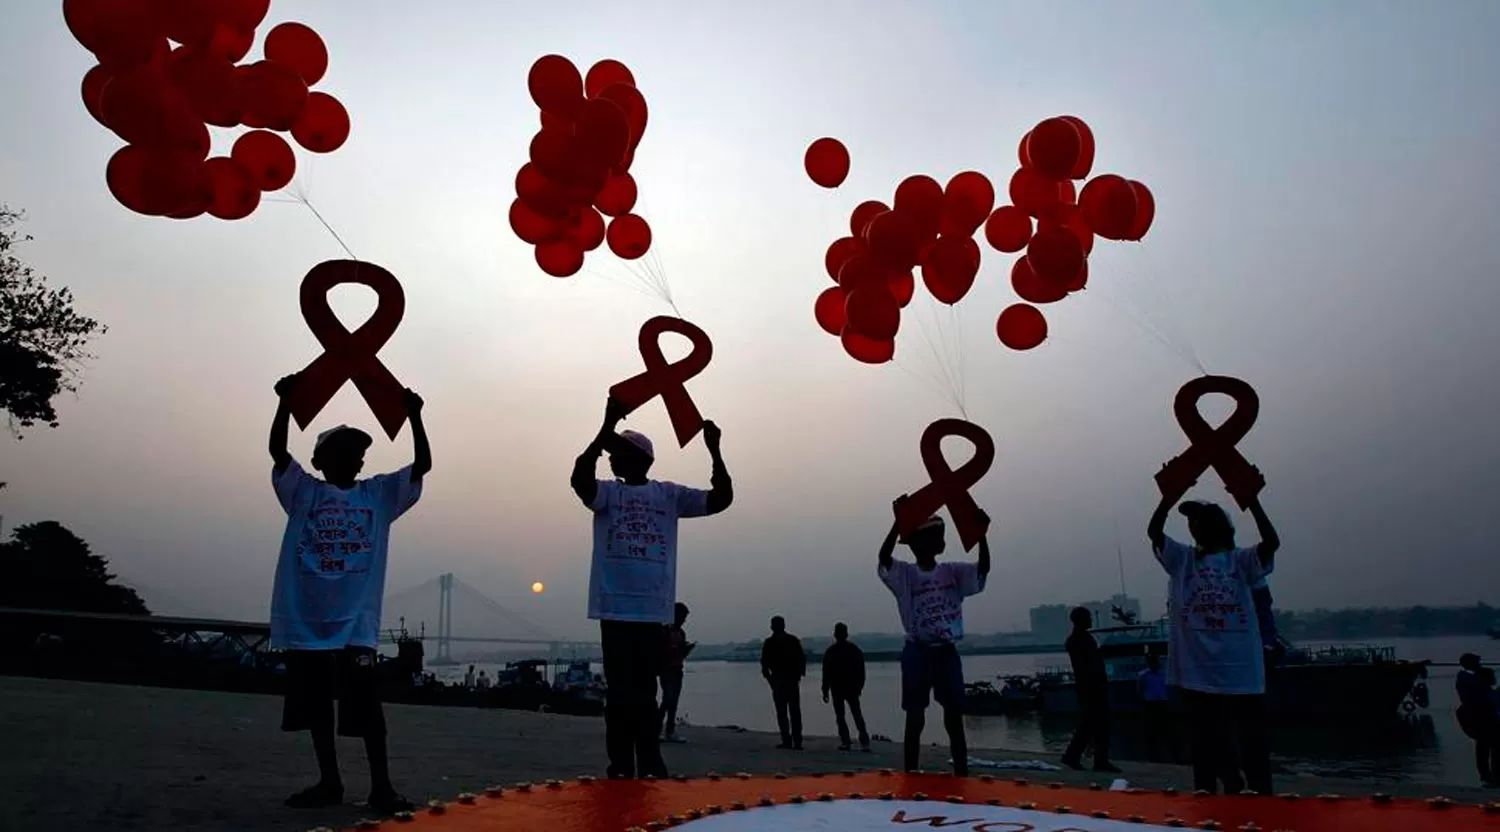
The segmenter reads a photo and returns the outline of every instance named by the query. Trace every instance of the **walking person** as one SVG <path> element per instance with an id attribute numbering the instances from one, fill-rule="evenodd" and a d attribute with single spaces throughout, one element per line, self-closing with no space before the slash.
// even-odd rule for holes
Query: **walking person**
<path id="1" fill-rule="evenodd" d="M 1149 651 L 1146 656 L 1147 667 L 1140 672 L 1137 683 L 1138 694 L 1142 704 L 1146 751 L 1148 760 L 1154 762 L 1177 762 L 1176 744 L 1171 724 L 1168 684 L 1158 654 Z M 1165 748 L 1165 757 L 1161 755 Z"/>
<path id="2" fill-rule="evenodd" d="M 931 694 L 941 707 L 956 776 L 967 776 L 967 749 L 963 720 L 965 693 L 962 665 L 956 646 L 963 636 L 962 600 L 983 591 L 992 564 L 987 536 L 980 538 L 977 563 L 938 563 L 937 558 L 945 549 L 945 525 L 941 517 L 934 514 L 903 541 L 913 553 L 915 563 L 894 560 L 894 550 L 901 533 L 894 522 L 879 550 L 877 574 L 895 598 L 906 639 L 901 656 L 902 708 L 905 713 L 904 764 L 906 772 L 917 772 L 926 711 Z M 894 503 L 897 508 L 908 498 L 904 496 Z"/>
<path id="3" fill-rule="evenodd" d="M 1492 699 L 1494 676 L 1490 668 L 1482 666 L 1479 655 L 1466 653 L 1459 658 L 1460 669 L 1456 677 L 1455 686 L 1459 701 L 1456 717 L 1462 731 L 1475 742 L 1476 765 L 1481 783 L 1486 786 L 1494 786 L 1500 783 L 1500 718 L 1497 714 Z"/>
<path id="4" fill-rule="evenodd" d="M 1109 753 L 1110 733 L 1109 685 L 1105 666 L 1096 641 L 1089 630 L 1094 622 L 1090 609 L 1080 606 L 1069 612 L 1073 629 L 1065 644 L 1071 661 L 1079 710 L 1078 722 L 1074 734 L 1062 758 L 1063 765 L 1076 770 L 1083 769 L 1081 760 L 1083 752 L 1092 745 L 1094 770 L 1100 772 L 1120 772 L 1110 761 Z"/>
<path id="5" fill-rule="evenodd" d="M 822 697 L 825 704 L 832 698 L 840 740 L 839 751 L 851 750 L 851 737 L 845 715 L 846 705 L 855 723 L 862 752 L 870 752 L 870 740 L 860 703 L 860 698 L 865 682 L 865 663 L 863 654 L 859 647 L 850 641 L 847 625 L 839 621 L 834 627 L 834 643 L 824 652 L 822 676 Z"/>
<path id="6" fill-rule="evenodd" d="M 604 421 L 593 441 L 576 460 L 570 483 L 581 502 L 593 512 L 593 548 L 589 586 L 589 619 L 599 620 L 606 692 L 605 726 L 609 777 L 668 776 L 660 751 L 656 686 L 665 648 L 665 626 L 675 618 L 678 519 L 718 514 L 733 501 L 732 481 L 720 453 L 721 430 L 712 422 L 703 422 L 703 437 L 713 465 L 708 491 L 647 478 L 655 457 L 651 440 L 636 431 L 615 432 L 626 410 L 612 399 L 607 402 Z M 614 480 L 595 479 L 597 460 L 607 450 Z"/>
<path id="7" fill-rule="evenodd" d="M 772 618 L 770 623 L 772 635 L 763 641 L 761 659 L 762 674 L 771 687 L 781 741 L 777 748 L 803 750 L 800 699 L 800 682 L 806 672 L 806 654 L 800 639 L 785 631 L 785 620 L 779 615 Z"/>
<path id="8" fill-rule="evenodd" d="M 1257 499 L 1248 505 L 1262 539 L 1258 545 L 1236 548 L 1234 528 L 1223 508 L 1211 503 L 1185 501 L 1178 509 L 1187 519 L 1194 545 L 1183 544 L 1165 535 L 1165 524 L 1175 499 L 1163 497 L 1148 525 L 1148 535 L 1157 558 L 1169 576 L 1169 622 L 1168 683 L 1181 689 L 1190 714 L 1195 789 L 1214 793 L 1220 781 L 1231 795 L 1247 788 L 1259 794 L 1271 794 L 1272 787 L 1265 719 L 1265 655 L 1251 588 L 1272 571 L 1280 537 Z"/>
<path id="9" fill-rule="evenodd" d="M 661 705 L 662 741 L 677 743 L 684 741 L 676 734 L 677 710 L 683 685 L 685 660 L 696 644 L 688 642 L 683 626 L 691 611 L 683 602 L 676 602 L 674 609 L 674 622 L 666 627 L 666 651 L 660 678 L 662 700 Z"/>
<path id="10" fill-rule="evenodd" d="M 423 399 L 409 389 L 402 394 L 414 446 L 413 463 L 398 471 L 359 480 L 371 435 L 349 426 L 337 426 L 318 435 L 310 463 L 323 479 L 308 474 L 287 450 L 292 395 L 298 376 L 288 376 L 274 386 L 280 401 L 269 437 L 273 488 L 288 517 L 275 570 L 270 622 L 272 648 L 284 651 L 287 672 L 282 731 L 310 731 L 320 773 L 318 783 L 289 797 L 285 804 L 296 809 L 340 805 L 344 792 L 336 753 L 335 734 L 363 739 L 371 777 L 370 807 L 384 815 L 412 809 L 413 805 L 395 791 L 388 769 L 387 729 L 377 689 L 376 657 L 391 525 L 417 502 L 433 462 L 422 416 Z"/>

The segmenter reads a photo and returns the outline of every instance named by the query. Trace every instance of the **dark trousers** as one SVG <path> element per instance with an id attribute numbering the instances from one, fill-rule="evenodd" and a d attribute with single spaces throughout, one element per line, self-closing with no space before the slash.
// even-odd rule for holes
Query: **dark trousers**
<path id="1" fill-rule="evenodd" d="M 677 709 L 683 684 L 683 671 L 680 667 L 662 671 L 660 676 L 661 696 L 661 719 L 664 735 L 670 737 L 675 735 Z"/>
<path id="2" fill-rule="evenodd" d="M 1143 707 L 1143 721 L 1147 759 L 1153 762 L 1176 762 L 1178 754 L 1171 719 L 1171 711 L 1169 703 L 1165 701 L 1147 701 Z"/>
<path id="3" fill-rule="evenodd" d="M 605 714 L 606 746 L 609 759 L 608 776 L 619 778 L 646 776 L 666 777 L 667 773 L 659 745 L 659 716 L 656 703 L 656 680 L 665 647 L 665 628 L 655 623 L 609 621 L 600 621 L 604 674 L 607 688 Z"/>
<path id="4" fill-rule="evenodd" d="M 1461 729 L 1475 742 L 1476 765 L 1480 780 L 1485 783 L 1493 783 L 1500 775 L 1500 721 L 1489 715 L 1476 715 L 1475 711 L 1463 705 L 1456 712 Z"/>
<path id="5" fill-rule="evenodd" d="M 1064 760 L 1079 762 L 1085 750 L 1092 745 L 1095 766 L 1109 764 L 1110 718 L 1107 695 L 1102 696 L 1086 697 L 1080 699 L 1080 712 L 1075 732 L 1064 754 Z"/>
<path id="6" fill-rule="evenodd" d="M 1221 780 L 1226 793 L 1235 794 L 1247 788 L 1260 794 L 1271 794 L 1272 789 L 1263 695 L 1222 695 L 1183 690 L 1190 716 L 1195 789 L 1215 793 Z"/>
<path id="7" fill-rule="evenodd" d="M 783 744 L 802 745 L 802 724 L 800 704 L 800 680 L 786 680 L 773 678 L 770 681 L 780 734 Z"/>
<path id="8" fill-rule="evenodd" d="M 862 711 L 858 694 L 845 695 L 835 692 L 832 696 L 832 703 L 834 708 L 840 740 L 843 746 L 851 746 L 851 738 L 845 715 L 846 704 L 855 724 L 861 746 L 868 747 L 870 741 Z"/>

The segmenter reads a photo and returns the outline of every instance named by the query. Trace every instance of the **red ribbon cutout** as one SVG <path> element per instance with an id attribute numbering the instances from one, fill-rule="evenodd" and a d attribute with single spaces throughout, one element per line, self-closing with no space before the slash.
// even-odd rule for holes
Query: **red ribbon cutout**
<path id="1" fill-rule="evenodd" d="M 922 459 L 931 479 L 930 483 L 911 495 L 901 503 L 896 516 L 898 530 L 904 538 L 946 505 L 957 529 L 964 549 L 969 551 L 987 533 L 988 523 L 968 490 L 988 472 L 994 461 L 995 445 L 989 434 L 977 424 L 958 419 L 948 418 L 935 421 L 925 429 L 920 444 Z M 957 436 L 968 440 L 976 447 L 973 457 L 956 470 L 950 467 L 942 452 L 941 441 L 948 436 Z"/>
<path id="2" fill-rule="evenodd" d="M 684 447 L 701 431 L 704 420 L 685 388 L 685 382 L 703 371 L 711 360 L 713 348 L 708 336 L 702 329 L 684 320 L 668 316 L 658 316 L 646 321 L 639 332 L 638 347 L 646 368 L 645 372 L 610 387 L 609 395 L 625 408 L 627 413 L 632 412 L 654 397 L 661 396 L 680 446 Z M 693 348 L 686 357 L 676 362 L 667 363 L 659 343 L 660 336 L 665 332 L 673 332 L 688 337 Z"/>
<path id="3" fill-rule="evenodd" d="M 1210 466 L 1214 469 L 1241 508 L 1246 509 L 1265 486 L 1264 476 L 1235 449 L 1236 444 L 1246 436 L 1258 416 L 1259 401 L 1256 392 L 1245 381 L 1225 376 L 1204 376 L 1186 383 L 1175 396 L 1174 409 L 1176 419 L 1191 443 L 1187 450 L 1167 462 L 1154 477 L 1163 497 L 1171 497 L 1174 502 L 1185 494 Z M 1225 394 L 1234 399 L 1236 407 L 1226 421 L 1217 428 L 1211 428 L 1198 411 L 1198 400 L 1211 393 Z"/>
<path id="4" fill-rule="evenodd" d="M 407 417 L 402 385 L 377 358 L 377 353 L 396 331 L 404 312 L 404 293 L 395 276 L 377 265 L 354 260 L 337 260 L 320 263 L 305 276 L 300 289 L 300 303 L 304 320 L 325 351 L 298 374 L 298 381 L 290 399 L 291 411 L 300 429 L 305 429 L 345 383 L 351 380 L 389 437 L 395 439 Z M 327 293 L 341 284 L 362 284 L 376 291 L 379 303 L 370 318 L 351 334 L 337 318 L 328 304 Z"/>

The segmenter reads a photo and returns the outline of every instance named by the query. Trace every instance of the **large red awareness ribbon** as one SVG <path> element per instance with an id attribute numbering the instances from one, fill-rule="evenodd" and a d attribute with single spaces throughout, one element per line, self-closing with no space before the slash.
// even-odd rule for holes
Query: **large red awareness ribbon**
<path id="1" fill-rule="evenodd" d="M 630 413 L 654 397 L 661 396 L 680 446 L 684 447 L 701 431 L 704 419 L 684 387 L 685 382 L 703 371 L 708 365 L 712 356 L 712 343 L 702 329 L 684 320 L 668 316 L 657 316 L 644 323 L 639 334 L 639 350 L 646 368 L 645 372 L 611 386 L 608 394 Z M 679 361 L 667 363 L 659 343 L 660 336 L 667 331 L 688 337 L 692 347 L 688 355 Z"/>
<path id="2" fill-rule="evenodd" d="M 932 481 L 901 502 L 896 514 L 897 527 L 902 536 L 907 536 L 942 508 L 947 507 L 959 534 L 964 550 L 970 550 L 988 531 L 988 522 L 969 492 L 992 466 L 995 455 L 995 445 L 989 434 L 977 424 L 958 419 L 948 418 L 935 421 L 926 428 L 920 441 L 921 457 Z M 948 463 L 941 449 L 941 441 L 950 435 L 970 440 L 975 449 L 974 455 L 955 471 Z"/>
<path id="3" fill-rule="evenodd" d="M 1265 486 L 1265 480 L 1260 471 L 1243 457 L 1234 446 L 1248 434 L 1258 415 L 1259 399 L 1253 388 L 1242 380 L 1224 376 L 1203 376 L 1187 383 L 1177 393 L 1174 403 L 1175 417 L 1191 444 L 1189 448 L 1166 463 L 1155 476 L 1160 492 L 1174 502 L 1182 497 L 1211 466 L 1216 471 L 1228 491 L 1242 509 L 1247 508 Z M 1235 409 L 1221 426 L 1211 428 L 1198 410 L 1198 400 L 1212 393 L 1224 394 L 1235 400 Z"/>
<path id="4" fill-rule="evenodd" d="M 407 417 L 402 385 L 378 359 L 377 353 L 396 331 L 404 312 L 404 292 L 394 275 L 377 265 L 355 260 L 338 260 L 319 263 L 302 280 L 299 303 L 307 325 L 325 351 L 300 372 L 290 399 L 291 411 L 300 429 L 305 429 L 345 383 L 352 381 L 389 437 L 396 438 Z M 329 306 L 327 295 L 332 288 L 345 284 L 362 284 L 376 291 L 379 304 L 370 318 L 352 333 L 340 322 Z"/>

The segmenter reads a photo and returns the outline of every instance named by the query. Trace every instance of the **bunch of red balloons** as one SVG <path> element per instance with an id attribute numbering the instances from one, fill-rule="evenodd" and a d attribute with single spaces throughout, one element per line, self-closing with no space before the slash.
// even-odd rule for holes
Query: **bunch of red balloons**
<path id="1" fill-rule="evenodd" d="M 1095 158 L 1095 140 L 1088 125 L 1074 116 L 1057 116 L 1040 122 L 1022 138 L 1019 148 L 1020 165 L 1009 182 L 1010 205 L 999 206 L 985 222 L 985 238 L 995 250 L 1008 253 L 1026 252 L 1011 267 L 1011 286 L 1023 302 L 1006 307 L 997 321 L 997 334 L 1001 342 L 1012 349 L 1025 350 L 1038 346 L 1047 336 L 1047 321 L 1038 306 L 1053 303 L 1087 286 L 1089 257 L 1096 235 L 1107 239 L 1140 241 L 1154 219 L 1154 199 L 1144 184 L 1112 174 L 1093 177 L 1078 191 L 1073 183 L 1087 179 Z"/>
<path id="2" fill-rule="evenodd" d="M 292 149 L 277 132 L 288 132 L 306 150 L 325 154 L 342 146 L 350 132 L 349 115 L 334 96 L 308 90 L 324 76 L 329 61 L 325 45 L 316 32 L 301 23 L 283 23 L 273 28 L 264 39 L 264 60 L 241 65 L 270 6 L 267 0 L 63 0 L 64 19 L 72 33 L 99 61 L 82 79 L 82 97 L 89 114 L 128 143 L 111 157 L 106 172 L 108 186 L 121 205 L 143 214 L 188 220 L 206 213 L 221 219 L 241 219 L 258 208 L 261 192 L 281 189 L 293 178 L 296 162 Z M 208 158 L 211 147 L 209 126 L 255 128 L 239 137 L 228 156 Z"/>
<path id="3" fill-rule="evenodd" d="M 637 186 L 629 171 L 647 122 L 648 108 L 628 67 L 612 58 L 596 62 L 584 76 L 568 58 L 547 54 L 533 63 L 527 78 L 530 95 L 540 109 L 541 127 L 530 143 L 529 161 L 520 168 L 515 181 L 516 195 L 509 212 L 510 225 L 520 239 L 535 246 L 535 260 L 546 273 L 558 277 L 572 276 L 582 268 L 585 255 L 607 241 L 612 252 L 629 261 L 643 256 L 651 245 L 651 229 L 645 220 L 632 212 L 637 199 Z"/>

